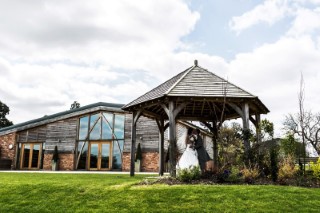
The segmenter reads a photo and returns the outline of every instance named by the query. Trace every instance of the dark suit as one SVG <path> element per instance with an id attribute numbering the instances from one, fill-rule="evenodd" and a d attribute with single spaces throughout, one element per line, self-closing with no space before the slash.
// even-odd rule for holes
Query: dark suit
<path id="1" fill-rule="evenodd" d="M 199 163 L 200 165 L 200 167 L 202 171 L 205 170 L 206 164 L 206 162 L 210 160 L 208 157 L 207 151 L 205 149 L 203 145 L 203 140 L 201 136 L 199 134 L 195 143 L 195 149 L 197 150 Z"/>

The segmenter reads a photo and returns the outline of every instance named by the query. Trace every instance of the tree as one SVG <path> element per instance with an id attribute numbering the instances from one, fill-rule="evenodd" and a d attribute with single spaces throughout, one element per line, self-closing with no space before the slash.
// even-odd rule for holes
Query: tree
<path id="1" fill-rule="evenodd" d="M 223 166 L 229 164 L 239 164 L 241 163 L 243 159 L 242 158 L 244 150 L 242 138 L 242 129 L 240 125 L 240 124 L 234 122 L 229 126 L 225 124 L 226 125 L 223 125 L 219 131 L 218 139 L 219 149 L 219 162 L 221 166 Z"/>
<path id="2" fill-rule="evenodd" d="M 273 122 L 268 121 L 270 120 L 264 119 L 263 119 L 260 124 L 261 134 L 261 139 L 265 141 L 268 140 L 272 140 L 274 136 L 274 126 Z"/>
<path id="3" fill-rule="evenodd" d="M 310 144 L 314 148 L 318 155 L 320 155 L 320 113 L 314 113 L 310 110 L 304 110 L 304 84 L 303 75 L 301 74 L 300 86 L 300 90 L 298 95 L 299 105 L 299 112 L 295 114 L 288 114 L 285 119 L 284 124 L 285 128 L 288 132 L 301 137 L 304 148 L 306 143 Z M 304 155 L 305 157 L 305 152 Z"/>
<path id="4" fill-rule="evenodd" d="M 281 139 L 280 147 L 283 152 L 285 156 L 293 156 L 297 158 L 298 158 L 304 153 L 302 143 L 300 143 L 295 139 L 294 135 L 289 133 L 285 137 Z"/>
<path id="5" fill-rule="evenodd" d="M 9 107 L 5 104 L 0 101 L 0 128 L 7 127 L 13 125 L 13 123 L 6 118 L 6 115 L 8 115 L 10 111 Z"/>

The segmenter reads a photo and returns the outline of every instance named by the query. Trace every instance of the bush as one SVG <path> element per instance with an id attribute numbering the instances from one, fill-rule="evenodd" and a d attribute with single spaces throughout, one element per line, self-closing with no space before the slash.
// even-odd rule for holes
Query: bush
<path id="1" fill-rule="evenodd" d="M 56 144 L 54 151 L 52 159 L 55 163 L 56 162 L 59 160 L 58 151 L 57 145 Z"/>
<path id="2" fill-rule="evenodd" d="M 140 143 L 139 143 L 137 148 L 135 162 L 138 160 L 140 160 L 141 162 L 142 158 L 142 152 Z"/>
<path id="3" fill-rule="evenodd" d="M 254 183 L 254 181 L 258 178 L 260 173 L 258 168 L 256 167 L 258 166 L 250 167 L 252 166 L 247 167 L 245 166 L 242 170 L 241 172 L 245 182 L 250 183 Z"/>
<path id="4" fill-rule="evenodd" d="M 310 167 L 313 172 L 313 174 L 316 178 L 320 179 L 320 157 L 319 157 L 316 163 L 312 162 L 310 162 Z"/>
<path id="5" fill-rule="evenodd" d="M 231 173 L 232 172 L 228 169 L 222 169 L 220 170 L 219 170 L 216 176 L 217 180 L 218 183 L 222 183 L 227 182 L 229 177 Z"/>
<path id="6" fill-rule="evenodd" d="M 239 182 L 241 179 L 242 174 L 239 169 L 238 167 L 233 166 L 230 171 L 229 173 L 228 171 L 228 175 L 225 179 L 226 181 L 234 183 Z"/>
<path id="7" fill-rule="evenodd" d="M 192 180 L 196 180 L 200 179 L 201 175 L 200 167 L 198 166 L 191 166 L 190 168 L 180 169 L 178 170 L 177 179 L 183 182 L 191 182 Z"/>
<path id="8" fill-rule="evenodd" d="M 275 148 L 271 148 L 270 151 L 270 162 L 271 176 L 273 181 L 276 182 L 278 178 L 278 150 Z"/>
<path id="9" fill-rule="evenodd" d="M 278 174 L 278 178 L 282 181 L 284 181 L 286 179 L 293 178 L 297 172 L 296 167 L 295 169 L 295 164 L 294 157 L 291 155 L 289 155 L 289 156 L 283 159 L 280 164 Z"/>

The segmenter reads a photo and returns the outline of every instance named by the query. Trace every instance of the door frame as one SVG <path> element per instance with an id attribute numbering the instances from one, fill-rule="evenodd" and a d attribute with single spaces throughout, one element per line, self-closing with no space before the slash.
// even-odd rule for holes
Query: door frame
<path id="1" fill-rule="evenodd" d="M 112 164 L 112 149 L 113 151 L 112 141 L 89 141 L 88 146 L 88 155 L 87 160 L 88 158 L 87 166 L 88 170 L 95 171 L 107 171 L 111 170 Z M 102 144 L 109 144 L 109 168 L 101 168 L 101 160 Z M 98 144 L 98 155 L 97 164 L 97 168 L 91 168 L 90 165 L 91 148 L 91 144 Z"/>
<path id="2" fill-rule="evenodd" d="M 20 162 L 20 169 L 36 170 L 40 169 L 40 165 L 42 156 L 42 145 L 44 144 L 37 142 L 33 143 L 21 143 L 21 147 Z M 32 166 L 32 162 L 33 150 L 34 145 L 40 145 L 38 157 L 38 160 L 37 167 L 30 167 Z M 25 145 L 30 145 L 29 159 L 28 166 L 29 167 L 23 167 L 24 159 L 25 152 L 24 154 L 25 149 Z"/>

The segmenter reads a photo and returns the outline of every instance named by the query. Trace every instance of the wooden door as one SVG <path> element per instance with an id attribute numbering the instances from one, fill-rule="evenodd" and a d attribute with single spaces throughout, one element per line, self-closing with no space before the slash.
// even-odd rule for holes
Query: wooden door
<path id="1" fill-rule="evenodd" d="M 110 170 L 111 168 L 111 161 L 112 157 L 111 146 L 111 142 L 90 142 L 89 149 L 89 156 L 88 160 L 89 170 Z"/>
<path id="2" fill-rule="evenodd" d="M 22 143 L 21 155 L 20 168 L 23 169 L 39 169 L 40 167 L 40 161 L 42 149 L 42 144 L 40 143 L 24 143 L 23 145 Z"/>

